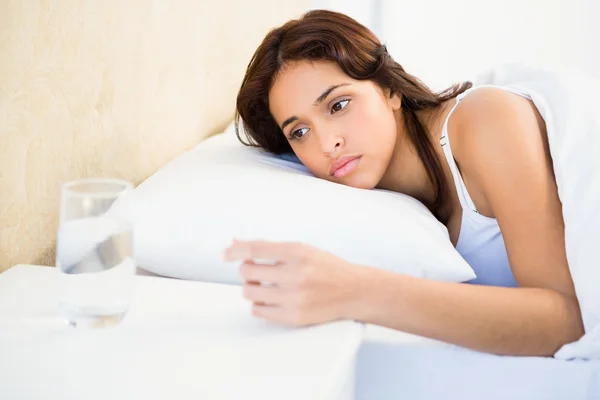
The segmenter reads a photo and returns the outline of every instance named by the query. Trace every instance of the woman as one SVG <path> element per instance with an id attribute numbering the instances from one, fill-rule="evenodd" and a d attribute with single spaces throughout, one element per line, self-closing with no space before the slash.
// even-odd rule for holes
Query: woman
<path id="1" fill-rule="evenodd" d="M 254 303 L 253 314 L 271 321 L 294 325 L 316 324 L 345 318 L 384 326 L 491 353 L 517 355 L 553 355 L 562 345 L 578 340 L 584 333 L 579 307 L 565 254 L 564 225 L 549 150 L 544 120 L 526 94 L 495 87 L 472 88 L 467 82 L 436 94 L 402 68 L 369 30 L 345 15 L 327 11 L 313 11 L 270 32 L 252 57 L 237 98 L 237 108 L 251 144 L 277 154 L 293 152 L 316 177 L 359 188 L 381 188 L 407 194 L 423 202 L 448 229 L 451 241 L 474 269 L 479 278 L 470 284 L 431 281 L 352 264 L 316 248 L 299 243 L 235 242 L 225 251 L 226 260 L 240 260 L 245 296 Z M 254 264 L 255 258 L 277 261 L 275 266 Z M 352 215 L 335 215 L 335 205 L 331 204 L 332 217 L 348 218 Z"/>

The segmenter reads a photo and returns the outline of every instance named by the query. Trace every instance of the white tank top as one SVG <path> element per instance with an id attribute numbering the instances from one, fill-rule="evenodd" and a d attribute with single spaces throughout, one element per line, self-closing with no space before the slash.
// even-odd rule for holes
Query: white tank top
<path id="1" fill-rule="evenodd" d="M 473 269 L 477 277 L 468 283 L 509 287 L 516 287 L 517 285 L 511 270 L 503 238 L 498 224 L 495 218 L 491 218 L 481 215 L 477 210 L 467 190 L 452 153 L 450 141 L 447 129 L 449 118 L 464 97 L 474 90 L 484 87 L 494 87 L 512 92 L 521 96 L 532 99 L 528 94 L 514 88 L 489 85 L 483 85 L 468 89 L 456 98 L 456 103 L 447 116 L 443 126 L 440 142 L 452 173 L 458 196 L 463 211 L 459 236 L 456 247 L 457 250 Z"/>

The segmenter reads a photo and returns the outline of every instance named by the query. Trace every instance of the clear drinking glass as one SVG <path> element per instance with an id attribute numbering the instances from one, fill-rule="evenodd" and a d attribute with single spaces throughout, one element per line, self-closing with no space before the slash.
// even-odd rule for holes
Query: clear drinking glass
<path id="1" fill-rule="evenodd" d="M 56 266 L 59 272 L 59 305 L 62 314 L 72 326 L 96 327 L 117 325 L 128 311 L 131 302 L 136 267 L 132 256 L 133 228 L 130 223 L 111 214 L 110 210 L 114 203 L 132 191 L 133 185 L 126 181 L 115 179 L 84 179 L 63 184 L 61 192 L 60 216 L 57 240 Z"/>

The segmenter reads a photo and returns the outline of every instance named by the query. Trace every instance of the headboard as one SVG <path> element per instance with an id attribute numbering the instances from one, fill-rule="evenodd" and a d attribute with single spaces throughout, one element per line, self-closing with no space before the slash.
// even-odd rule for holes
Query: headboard
<path id="1" fill-rule="evenodd" d="M 310 7 L 310 0 L 255 0 L 201 1 L 155 0 L 144 1 L 124 0 L 89 1 L 77 0 L 5 0 L 0 3 L 0 272 L 18 263 L 53 264 L 61 183 L 81 177 L 114 177 L 128 179 L 137 185 L 168 161 L 209 135 L 222 129 L 233 117 L 236 93 L 251 55 L 269 29 L 299 15 Z"/>

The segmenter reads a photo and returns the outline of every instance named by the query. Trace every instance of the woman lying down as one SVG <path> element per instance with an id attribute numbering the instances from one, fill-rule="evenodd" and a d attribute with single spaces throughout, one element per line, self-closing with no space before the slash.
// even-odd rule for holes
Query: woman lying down
<path id="1" fill-rule="evenodd" d="M 448 229 L 450 239 L 462 255 L 478 245 L 477 257 L 467 260 L 479 278 L 470 283 L 437 282 L 349 263 L 320 249 L 297 243 L 235 241 L 224 253 L 228 261 L 243 261 L 241 268 L 245 296 L 253 302 L 253 315 L 272 321 L 292 325 L 310 325 L 346 318 L 379 325 L 487 352 L 512 355 L 553 355 L 561 346 L 578 340 L 585 331 L 566 256 L 563 218 L 552 166 L 545 122 L 527 94 L 507 87 L 473 87 L 469 81 L 437 94 L 403 69 L 369 30 L 347 16 L 327 11 L 313 11 L 270 32 L 252 58 L 237 98 L 238 112 L 251 143 L 277 155 L 292 151 L 316 177 L 358 188 L 381 188 L 406 194 L 423 202 Z M 276 260 L 276 266 L 254 264 L 253 259 Z M 335 205 L 331 205 L 332 218 L 352 218 L 346 215 L 335 216 Z M 260 286 L 266 280 L 274 285 Z"/>

